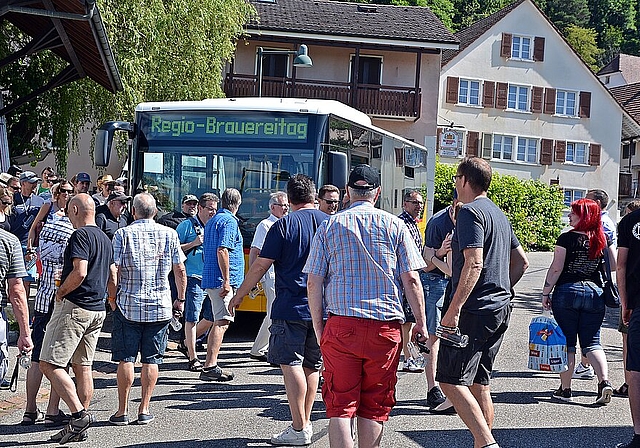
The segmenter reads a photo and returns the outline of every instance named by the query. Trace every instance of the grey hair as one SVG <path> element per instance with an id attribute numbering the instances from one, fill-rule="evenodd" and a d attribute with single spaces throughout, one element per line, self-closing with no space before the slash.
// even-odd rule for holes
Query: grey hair
<path id="1" fill-rule="evenodd" d="M 240 193 L 237 189 L 233 188 L 226 188 L 221 196 L 221 206 L 226 209 L 233 211 L 237 211 L 241 203 L 241 197 Z"/>
<path id="2" fill-rule="evenodd" d="M 270 193 L 269 206 L 270 207 L 275 204 L 278 203 L 279 198 L 285 198 L 287 197 L 287 193 L 283 191 L 278 191 L 274 193 Z"/>
<path id="3" fill-rule="evenodd" d="M 157 211 L 156 200 L 151 194 L 147 193 L 139 193 L 134 197 L 132 206 L 135 211 L 136 219 L 151 219 L 156 215 Z"/>
<path id="4" fill-rule="evenodd" d="M 355 189 L 348 186 L 349 195 L 352 200 L 365 200 L 372 201 L 375 199 L 378 189 L 378 188 L 364 190 L 362 189 Z"/>
<path id="5" fill-rule="evenodd" d="M 406 191 L 403 196 L 403 201 L 409 201 L 411 200 L 413 195 L 416 194 L 421 196 L 421 192 L 418 190 L 414 189 L 410 189 Z"/>

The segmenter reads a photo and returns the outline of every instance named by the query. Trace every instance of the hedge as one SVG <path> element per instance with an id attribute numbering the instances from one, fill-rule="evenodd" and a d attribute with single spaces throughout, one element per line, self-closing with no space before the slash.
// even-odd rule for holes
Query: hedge
<path id="1" fill-rule="evenodd" d="M 550 251 L 554 249 L 556 240 L 563 227 L 561 218 L 564 207 L 562 190 L 556 186 L 547 185 L 537 180 L 522 180 L 514 176 L 498 174 L 494 171 L 488 197 L 502 209 L 511 223 L 515 233 L 524 249 L 528 251 Z M 456 174 L 457 165 L 451 165 L 437 162 L 435 171 L 434 212 L 442 209 L 451 203 L 453 195 L 453 187 L 452 176 Z"/>

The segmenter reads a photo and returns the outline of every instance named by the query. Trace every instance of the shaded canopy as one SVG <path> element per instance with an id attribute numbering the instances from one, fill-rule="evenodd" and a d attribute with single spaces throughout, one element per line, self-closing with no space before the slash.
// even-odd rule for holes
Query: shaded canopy
<path id="1" fill-rule="evenodd" d="M 102 20 L 94 0 L 0 0 L 0 20 L 7 20 L 33 39 L 24 47 L 19 49 L 0 61 L 1 68 L 23 57 L 44 50 L 50 50 L 69 64 L 44 86 L 36 87 L 34 91 L 3 107 L 0 111 L 0 116 L 5 115 L 44 92 L 84 77 L 89 77 L 112 93 L 123 89 L 122 82 L 106 34 Z"/>

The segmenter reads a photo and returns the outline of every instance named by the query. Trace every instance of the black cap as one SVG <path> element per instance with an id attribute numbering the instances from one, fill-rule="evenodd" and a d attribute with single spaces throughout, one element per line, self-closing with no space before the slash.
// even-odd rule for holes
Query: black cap
<path id="1" fill-rule="evenodd" d="M 376 188 L 380 186 L 380 177 L 378 171 L 374 168 L 365 164 L 361 164 L 354 168 L 349 175 L 348 186 L 355 189 L 367 190 Z"/>
<path id="2" fill-rule="evenodd" d="M 12 176 L 16 176 L 16 177 L 24 171 L 17 165 L 13 165 L 8 168 L 7 173 L 11 175 Z"/>
<path id="3" fill-rule="evenodd" d="M 129 196 L 122 192 L 114 192 L 110 193 L 107 199 L 107 202 L 114 200 L 117 200 L 121 202 L 125 202 L 131 200 L 131 196 Z"/>

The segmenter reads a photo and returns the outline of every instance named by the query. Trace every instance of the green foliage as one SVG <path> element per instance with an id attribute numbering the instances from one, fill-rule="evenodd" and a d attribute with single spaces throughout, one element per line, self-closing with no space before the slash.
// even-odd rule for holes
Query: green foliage
<path id="1" fill-rule="evenodd" d="M 603 52 L 602 50 L 598 48 L 596 41 L 597 36 L 595 30 L 591 29 L 587 29 L 569 24 L 566 31 L 566 38 L 569 43 L 582 58 L 589 67 L 594 71 L 598 71 L 601 56 Z"/>
<path id="2" fill-rule="evenodd" d="M 564 206 L 562 192 L 558 187 L 548 185 L 536 180 L 521 180 L 514 176 L 498 174 L 494 172 L 488 196 L 505 213 L 512 225 L 515 233 L 524 249 L 528 251 L 536 250 L 543 251 L 553 250 L 556 240 L 563 226 L 561 219 Z M 435 172 L 434 211 L 440 210 L 451 203 L 453 192 L 452 176 L 456 173 L 457 166 L 437 162 Z"/>
<path id="3" fill-rule="evenodd" d="M 233 55 L 236 40 L 242 35 L 244 25 L 255 13 L 253 7 L 244 0 L 99 0 L 98 4 L 124 85 L 124 91 L 113 95 L 91 80 L 85 79 L 58 88 L 42 95 L 7 116 L 9 140 L 12 155 L 35 154 L 51 144 L 56 152 L 56 163 L 60 172 L 66 172 L 67 146 L 77 149 L 79 131 L 88 122 L 96 126 L 108 120 L 132 120 L 135 106 L 142 101 L 197 100 L 223 96 L 221 85 L 223 64 Z M 0 72 L 0 86 L 11 93 L 5 97 L 8 103 L 45 84 L 64 67 L 63 61 L 46 50 L 12 64 Z M 0 23 L 0 57 L 4 57 L 16 49 L 24 46 L 29 40 L 5 21 Z"/>

